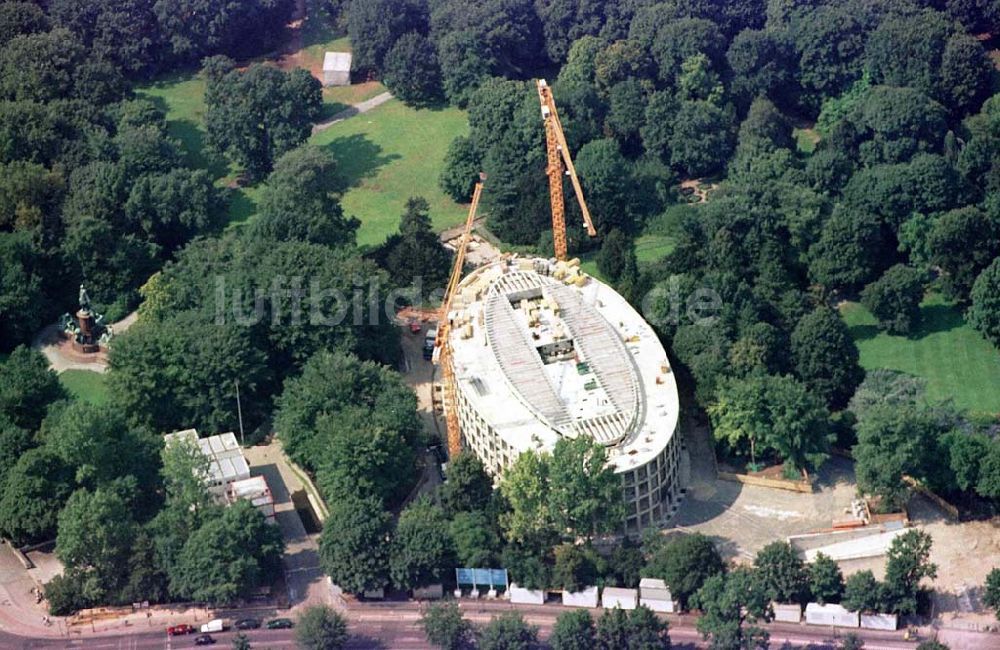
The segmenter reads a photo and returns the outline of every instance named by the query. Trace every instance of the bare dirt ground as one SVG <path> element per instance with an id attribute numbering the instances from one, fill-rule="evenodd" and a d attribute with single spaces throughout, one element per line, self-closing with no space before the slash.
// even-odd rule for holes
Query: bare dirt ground
<path id="1" fill-rule="evenodd" d="M 830 527 L 832 518 L 842 517 L 856 491 L 852 462 L 838 457 L 831 459 L 818 474 L 815 492 L 811 494 L 801 494 L 722 481 L 715 479 L 714 462 L 707 430 L 689 427 L 684 433 L 691 458 L 691 481 L 684 501 L 671 523 L 678 530 L 700 532 L 713 538 L 725 556 L 738 562 L 749 562 L 759 549 L 769 542 L 792 535 Z M 955 522 L 948 520 L 933 503 L 921 496 L 913 496 L 908 509 L 912 525 L 925 530 L 934 539 L 930 558 L 938 567 L 938 578 L 927 584 L 932 587 L 933 614 L 941 627 L 956 630 L 986 630 L 997 626 L 995 615 L 982 606 L 982 586 L 989 570 L 1000 565 L 1000 521 Z M 881 580 L 885 571 L 885 557 L 839 562 L 845 576 L 867 568 Z M 954 648 L 964 647 L 960 638 Z"/>
<path id="2" fill-rule="evenodd" d="M 920 496 L 913 496 L 908 507 L 912 523 L 931 535 L 933 542 L 930 559 L 938 566 L 937 578 L 927 583 L 932 589 L 933 614 L 939 617 L 943 626 L 982 630 L 997 625 L 996 616 L 984 607 L 981 601 L 983 584 L 990 569 L 1000 566 L 1000 527 L 996 521 L 953 522 L 945 518 L 931 502 Z M 866 569 L 871 570 L 879 580 L 885 575 L 885 557 L 839 563 L 845 575 Z"/>

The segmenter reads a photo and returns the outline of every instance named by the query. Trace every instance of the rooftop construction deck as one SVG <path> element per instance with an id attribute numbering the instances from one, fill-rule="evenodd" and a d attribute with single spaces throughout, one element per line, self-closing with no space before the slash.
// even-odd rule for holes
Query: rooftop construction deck
<path id="1" fill-rule="evenodd" d="M 610 460 L 620 472 L 640 466 L 661 454 L 673 436 L 679 414 L 676 386 L 665 351 L 652 329 L 622 296 L 606 285 L 580 273 L 576 266 L 539 259 L 512 259 L 478 269 L 463 280 L 450 315 L 456 379 L 464 401 L 510 449 L 501 466 L 507 464 L 522 451 L 550 449 L 560 437 L 588 436 L 608 447 Z"/>

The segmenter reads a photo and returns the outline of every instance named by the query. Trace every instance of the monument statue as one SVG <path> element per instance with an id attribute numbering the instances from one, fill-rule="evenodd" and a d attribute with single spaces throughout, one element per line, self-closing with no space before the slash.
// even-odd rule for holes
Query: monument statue
<path id="1" fill-rule="evenodd" d="M 83 310 L 90 311 L 91 305 L 90 301 L 89 296 L 83 284 L 81 284 L 79 290 L 79 296 L 78 300 L 80 309 Z"/>
<path id="2" fill-rule="evenodd" d="M 78 298 L 79 308 L 73 315 L 65 314 L 62 319 L 62 328 L 65 336 L 69 338 L 73 346 L 78 352 L 89 353 L 95 353 L 100 351 L 102 347 L 106 349 L 111 337 L 110 327 L 105 325 L 103 316 L 94 311 L 90 298 L 85 286 L 81 284 L 79 290 Z"/>

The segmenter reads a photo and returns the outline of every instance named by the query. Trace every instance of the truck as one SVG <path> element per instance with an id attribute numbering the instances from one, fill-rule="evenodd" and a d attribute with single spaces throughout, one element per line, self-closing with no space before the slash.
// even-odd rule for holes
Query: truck
<path id="1" fill-rule="evenodd" d="M 225 630 L 226 626 L 223 619 L 213 619 L 200 626 L 200 632 L 204 633 L 217 632 L 221 632 Z"/>
<path id="2" fill-rule="evenodd" d="M 436 337 L 437 337 L 437 328 L 432 328 L 427 331 L 424 339 L 422 352 L 424 360 L 432 360 L 434 351 Z"/>

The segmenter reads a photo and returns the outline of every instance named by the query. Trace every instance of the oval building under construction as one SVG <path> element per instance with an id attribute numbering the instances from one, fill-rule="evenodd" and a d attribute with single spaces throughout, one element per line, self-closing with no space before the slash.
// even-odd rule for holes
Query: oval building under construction
<path id="1" fill-rule="evenodd" d="M 448 317 L 458 416 L 463 445 L 474 452 L 496 478 L 522 453 L 550 451 L 560 437 L 588 436 L 607 448 L 610 466 L 621 476 L 623 496 L 627 506 L 626 531 L 631 533 L 662 522 L 676 506 L 679 490 L 679 441 L 676 432 L 679 410 L 676 382 L 665 351 L 654 331 L 628 302 L 612 288 L 582 273 L 575 263 L 513 257 L 476 269 L 459 283 Z"/>

